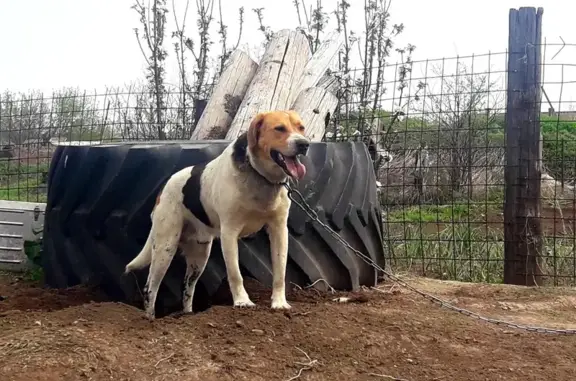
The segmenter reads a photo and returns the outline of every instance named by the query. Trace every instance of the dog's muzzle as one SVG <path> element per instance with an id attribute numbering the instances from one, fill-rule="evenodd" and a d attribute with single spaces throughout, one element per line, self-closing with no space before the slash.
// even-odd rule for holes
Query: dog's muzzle
<path id="1" fill-rule="evenodd" d="M 306 168 L 301 162 L 299 158 L 300 155 L 305 156 L 310 145 L 310 141 L 305 138 L 300 138 L 291 142 L 291 146 L 288 154 L 284 154 L 276 150 L 271 150 L 271 157 L 284 171 L 287 175 L 296 180 L 300 180 L 306 175 Z"/>
<path id="2" fill-rule="evenodd" d="M 296 149 L 296 155 L 306 155 L 309 147 L 310 146 L 310 142 L 306 140 L 300 140 L 295 143 Z"/>

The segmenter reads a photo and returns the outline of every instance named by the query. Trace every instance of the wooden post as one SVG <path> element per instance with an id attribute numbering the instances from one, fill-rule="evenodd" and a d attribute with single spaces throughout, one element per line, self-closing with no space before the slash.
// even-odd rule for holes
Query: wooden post
<path id="1" fill-rule="evenodd" d="M 313 87 L 316 87 L 320 80 L 324 80 L 324 75 L 337 57 L 340 50 L 344 44 L 343 34 L 335 31 L 325 36 L 324 41 L 310 59 L 305 66 L 301 77 L 298 81 L 294 83 L 291 89 L 291 97 L 295 100 L 301 93 L 301 92 Z"/>
<path id="2" fill-rule="evenodd" d="M 509 37 L 506 127 L 506 153 L 504 227 L 505 247 L 504 284 L 536 285 L 542 282 L 541 260 L 542 244 L 542 232 L 540 216 L 541 170 L 540 129 L 541 83 L 541 56 L 542 8 L 524 7 L 517 10 L 511 9 L 509 15 Z"/>
<path id="3" fill-rule="evenodd" d="M 321 141 L 324 136 L 326 127 L 335 111 L 338 101 L 335 95 L 323 88 L 319 87 L 313 87 L 303 90 L 296 99 L 291 108 L 299 114 L 306 127 L 306 136 L 312 140 L 317 142 Z"/>
<path id="4" fill-rule="evenodd" d="M 242 51 L 237 49 L 231 55 L 228 59 L 222 74 L 215 87 L 209 100 L 205 106 L 196 126 L 191 136 L 190 140 L 220 139 L 224 139 L 251 82 L 259 65 L 251 59 L 249 55 Z"/>
<path id="5" fill-rule="evenodd" d="M 300 79 L 310 58 L 310 50 L 308 41 L 302 32 L 290 30 L 281 30 L 276 32 L 268 44 L 255 75 L 250 84 L 226 135 L 226 139 L 230 140 L 234 139 L 247 130 L 254 116 L 259 112 L 290 108 L 298 94 L 292 94 L 291 89 L 295 81 Z"/>

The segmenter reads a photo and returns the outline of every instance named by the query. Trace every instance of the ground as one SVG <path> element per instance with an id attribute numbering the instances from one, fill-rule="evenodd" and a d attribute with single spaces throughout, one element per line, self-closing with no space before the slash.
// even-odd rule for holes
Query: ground
<path id="1" fill-rule="evenodd" d="M 248 290 L 259 306 L 253 310 L 234 309 L 229 306 L 216 306 L 195 315 L 173 315 L 149 323 L 138 308 L 118 303 L 106 302 L 97 292 L 85 289 L 48 290 L 13 275 L 1 274 L 0 282 L 0 379 L 4 381 L 109 380 L 200 380 L 204 381 L 251 380 L 384 380 L 388 379 L 417 380 L 556 380 L 573 380 L 576 367 L 576 336 L 531 333 L 488 324 L 439 307 L 399 287 L 386 282 L 374 289 L 346 295 L 352 298 L 345 304 L 333 300 L 338 295 L 294 288 L 289 297 L 294 308 L 289 312 L 272 312 L 268 307 L 269 291 L 248 282 Z M 527 288 L 434 281 L 421 278 L 407 278 L 410 283 L 461 306 L 492 317 L 513 320 L 519 323 L 564 328 L 575 328 L 576 291 L 565 288 Z"/>

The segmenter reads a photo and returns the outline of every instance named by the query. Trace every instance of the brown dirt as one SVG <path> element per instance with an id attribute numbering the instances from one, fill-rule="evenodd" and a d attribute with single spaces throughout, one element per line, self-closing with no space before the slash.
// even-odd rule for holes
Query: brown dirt
<path id="1" fill-rule="evenodd" d="M 510 380 L 573 380 L 576 367 L 576 337 L 530 333 L 487 324 L 441 308 L 397 287 L 385 283 L 374 290 L 349 295 L 353 301 L 346 303 L 333 302 L 334 295 L 293 289 L 289 297 L 294 309 L 287 313 L 270 311 L 268 307 L 269 292 L 249 282 L 249 292 L 259 306 L 253 310 L 240 310 L 220 305 L 194 315 L 173 315 L 149 323 L 139 309 L 119 303 L 104 302 L 96 292 L 84 289 L 47 290 L 3 273 L 0 278 L 0 379 L 4 381 L 109 380 L 200 380 L 204 381 L 251 380 L 384 380 L 386 375 L 406 380 Z M 490 316 L 514 320 L 520 323 L 570 328 L 576 328 L 576 292 L 568 289 L 534 289 L 494 285 L 477 285 L 412 278 L 410 282 L 458 305 Z"/>

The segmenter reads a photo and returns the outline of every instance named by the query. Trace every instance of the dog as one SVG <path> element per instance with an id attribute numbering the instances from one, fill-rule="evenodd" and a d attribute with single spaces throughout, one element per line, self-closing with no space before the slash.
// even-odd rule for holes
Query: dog
<path id="1" fill-rule="evenodd" d="M 285 185 L 289 179 L 300 180 L 306 175 L 306 169 L 300 160 L 300 155 L 306 155 L 311 141 L 305 135 L 305 128 L 299 114 L 291 110 L 258 113 L 251 122 L 248 130 L 229 144 L 221 154 L 208 163 L 187 167 L 175 173 L 170 177 L 157 197 L 155 205 L 151 214 L 152 226 L 143 250 L 125 267 L 125 274 L 150 265 L 147 281 L 144 291 L 144 309 L 148 319 L 154 319 L 157 294 L 161 282 L 179 246 L 186 261 L 183 296 L 183 313 L 191 313 L 195 288 L 209 258 L 214 237 L 220 238 L 225 265 L 234 307 L 255 307 L 247 293 L 239 267 L 238 248 L 238 239 L 258 233 L 264 226 L 269 236 L 273 278 L 271 309 L 290 309 L 285 293 L 285 278 L 288 250 L 288 233 L 287 220 L 291 203 Z"/>

